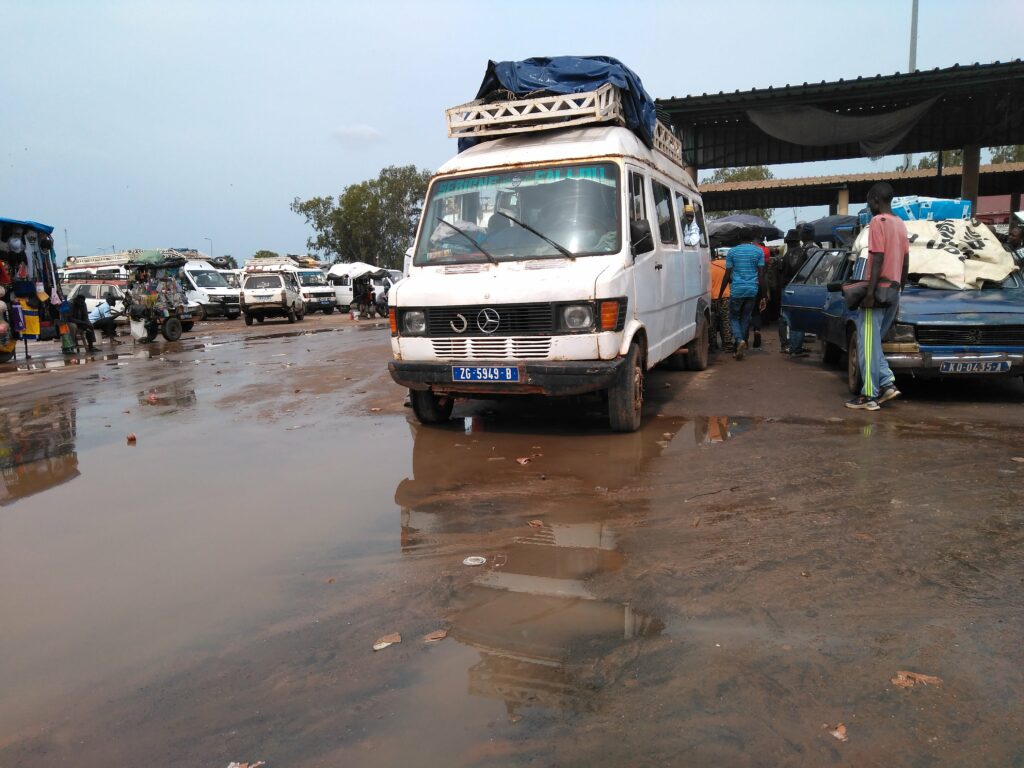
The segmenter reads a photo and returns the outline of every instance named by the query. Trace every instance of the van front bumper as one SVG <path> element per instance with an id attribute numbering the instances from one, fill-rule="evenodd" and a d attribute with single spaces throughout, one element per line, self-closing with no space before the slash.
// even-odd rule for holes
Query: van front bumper
<path id="1" fill-rule="evenodd" d="M 625 362 L 625 357 L 613 360 L 538 362 L 524 363 L 505 360 L 492 362 L 477 360 L 440 363 L 436 362 L 395 361 L 389 362 L 389 371 L 395 383 L 413 390 L 428 390 L 440 394 L 471 397 L 475 395 L 516 395 L 539 394 L 554 396 L 578 395 L 609 389 Z M 454 365 L 465 365 L 486 367 L 517 367 L 519 371 L 519 382 L 470 382 L 453 380 Z"/>

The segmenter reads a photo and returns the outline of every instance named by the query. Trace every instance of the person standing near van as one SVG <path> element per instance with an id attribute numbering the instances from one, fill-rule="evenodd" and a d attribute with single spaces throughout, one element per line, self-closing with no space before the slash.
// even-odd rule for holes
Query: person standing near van
<path id="1" fill-rule="evenodd" d="M 721 348 L 726 351 L 734 351 L 734 342 L 729 317 L 729 288 L 722 285 L 726 273 L 725 258 L 714 258 L 709 263 L 709 294 L 713 303 L 712 311 L 713 323 L 711 334 L 712 348 L 718 348 L 718 338 L 721 337 Z"/>
<path id="2" fill-rule="evenodd" d="M 889 184 L 880 181 L 870 189 L 867 196 L 868 207 L 873 215 L 869 225 L 868 258 L 865 268 L 865 277 L 868 283 L 866 294 L 858 309 L 856 319 L 858 365 L 862 380 L 862 393 L 845 403 L 846 407 L 854 409 L 878 410 L 879 405 L 900 395 L 895 385 L 895 379 L 882 350 L 882 339 L 896 318 L 901 290 L 909 271 L 909 241 L 906 226 L 901 219 L 892 214 L 891 203 L 894 192 Z"/>
<path id="3" fill-rule="evenodd" d="M 750 322 L 753 311 L 763 292 L 764 258 L 763 250 L 753 244 L 753 231 L 748 229 L 743 231 L 740 244 L 730 249 L 726 257 L 726 271 L 721 288 L 715 298 L 720 300 L 726 287 L 730 288 L 729 315 L 732 333 L 736 343 L 735 358 L 742 361 L 747 348 L 746 338 L 750 328 Z"/>

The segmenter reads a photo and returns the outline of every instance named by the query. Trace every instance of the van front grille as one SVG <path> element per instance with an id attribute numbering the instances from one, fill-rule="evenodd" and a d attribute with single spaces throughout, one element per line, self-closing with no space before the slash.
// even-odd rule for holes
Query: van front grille
<path id="1" fill-rule="evenodd" d="M 551 351 L 551 337 L 529 337 L 525 338 L 513 337 L 509 338 L 449 338 L 432 340 L 434 355 L 440 359 L 453 360 L 500 360 L 545 359 Z"/>
<path id="2" fill-rule="evenodd" d="M 427 323 L 427 336 L 447 337 L 456 334 L 460 337 L 496 337 L 538 335 L 549 335 L 553 333 L 555 320 L 554 306 L 549 303 L 531 303 L 527 304 L 509 304 L 426 307 Z"/>

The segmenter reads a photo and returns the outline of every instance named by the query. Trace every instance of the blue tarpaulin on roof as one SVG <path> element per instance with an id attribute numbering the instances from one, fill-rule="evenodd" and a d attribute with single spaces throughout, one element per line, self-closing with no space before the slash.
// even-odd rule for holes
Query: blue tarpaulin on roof
<path id="1" fill-rule="evenodd" d="M 19 225 L 20 226 L 52 234 L 54 228 L 48 225 L 32 221 L 24 220 L 17 220 L 1 217 L 0 218 L 0 225 L 7 224 Z"/>
<path id="2" fill-rule="evenodd" d="M 503 90 L 520 97 L 554 94 L 571 94 L 592 91 L 606 83 L 614 85 L 621 91 L 627 127 L 639 136 L 648 147 L 652 146 L 656 120 L 655 104 L 644 89 L 640 78 L 631 70 L 615 58 L 603 56 L 577 57 L 564 56 L 560 57 L 537 57 L 519 61 L 489 62 L 476 98 L 483 99 Z M 463 150 L 477 142 L 472 139 L 460 139 L 459 150 Z"/>

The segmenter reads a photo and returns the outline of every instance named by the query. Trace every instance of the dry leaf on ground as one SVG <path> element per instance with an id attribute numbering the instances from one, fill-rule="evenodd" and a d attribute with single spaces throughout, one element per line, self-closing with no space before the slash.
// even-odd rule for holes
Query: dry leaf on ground
<path id="1" fill-rule="evenodd" d="M 326 579 L 325 583 L 329 585 L 334 583 L 336 582 L 336 578 L 334 577 L 330 577 Z"/>
<path id="2" fill-rule="evenodd" d="M 516 459 L 517 463 L 521 465 L 526 465 L 530 463 L 531 463 L 532 459 L 528 457 L 521 457 Z"/>
<path id="3" fill-rule="evenodd" d="M 441 629 L 440 630 L 436 630 L 425 635 L 423 639 L 426 642 L 436 642 L 444 639 L 448 635 L 447 630 Z"/>
<path id="4" fill-rule="evenodd" d="M 378 651 L 388 647 L 393 644 L 401 643 L 401 635 L 398 633 L 391 633 L 381 637 L 374 643 L 373 648 L 374 651 Z"/>
<path id="5" fill-rule="evenodd" d="M 137 436 L 133 433 L 129 433 L 126 438 L 128 444 L 136 444 L 137 440 Z"/>
<path id="6" fill-rule="evenodd" d="M 528 524 L 531 527 L 536 528 L 543 527 L 544 524 L 542 520 L 535 519 L 529 521 Z"/>
<path id="7" fill-rule="evenodd" d="M 371 413 L 372 412 L 380 412 L 382 409 L 379 407 L 373 407 L 369 409 Z"/>
<path id="8" fill-rule="evenodd" d="M 848 741 L 847 730 L 844 724 L 841 723 L 836 725 L 834 729 L 829 730 L 829 734 L 838 740 L 844 742 Z"/>
<path id="9" fill-rule="evenodd" d="M 1019 457 L 1012 457 L 1012 461 L 1019 463 L 1024 463 L 1024 457 L 1017 456 Z"/>
<path id="10" fill-rule="evenodd" d="M 890 679 L 893 686 L 906 688 L 913 687 L 919 683 L 923 685 L 942 685 L 942 678 L 908 671 L 897 671 L 896 676 Z"/>
<path id="11" fill-rule="evenodd" d="M 252 763 L 246 762 L 242 763 L 236 762 L 231 762 L 227 768 L 264 768 L 266 765 L 265 761 L 258 761 Z"/>

